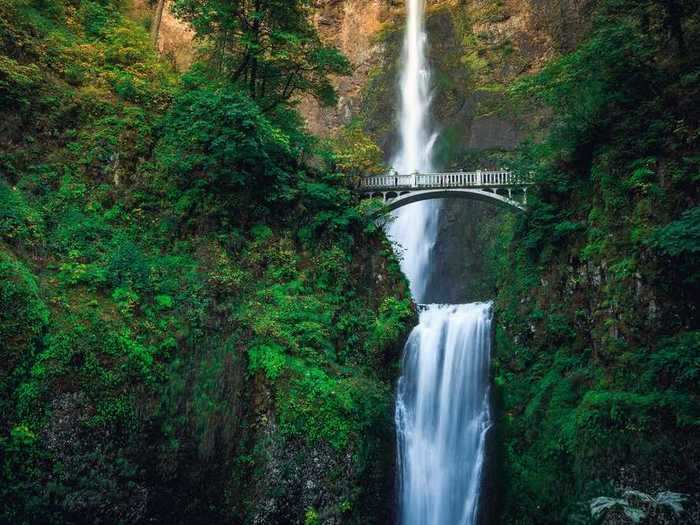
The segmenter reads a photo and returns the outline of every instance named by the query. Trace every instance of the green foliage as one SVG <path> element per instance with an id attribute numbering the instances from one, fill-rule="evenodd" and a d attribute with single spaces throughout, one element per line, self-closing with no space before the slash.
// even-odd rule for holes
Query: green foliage
<path id="1" fill-rule="evenodd" d="M 0 180 L 0 238 L 7 243 L 16 245 L 20 243 L 26 246 L 30 246 L 43 236 L 43 224 L 41 216 L 27 202 L 21 192 L 12 189 L 4 180 Z"/>
<path id="2" fill-rule="evenodd" d="M 0 300 L 2 320 L 0 331 L 5 349 L 15 347 L 26 350 L 28 344 L 41 333 L 43 326 L 47 321 L 48 313 L 39 295 L 39 289 L 36 279 L 21 262 L 13 260 L 3 252 L 0 252 L 0 274 L 3 278 L 0 282 Z"/>
<path id="3" fill-rule="evenodd" d="M 650 491 L 662 486 L 692 492 L 689 465 L 697 462 L 698 397 L 694 385 L 698 372 L 697 312 L 690 306 L 698 292 L 696 148 L 697 84 L 690 88 L 685 72 L 698 68 L 698 47 L 685 45 L 697 37 L 700 13 L 696 5 L 682 1 L 683 9 L 673 11 L 674 2 L 606 0 L 595 7 L 591 31 L 575 50 L 548 63 L 540 72 L 519 82 L 509 91 L 516 101 L 547 106 L 552 115 L 552 126 L 544 142 L 522 145 L 510 163 L 516 171 L 532 172 L 537 184 L 525 216 L 504 226 L 493 257 L 502 274 L 496 304 L 498 323 L 495 357 L 496 380 L 503 407 L 506 523 L 559 523 L 591 520 L 581 516 L 580 504 L 630 481 L 621 472 L 634 472 L 636 482 Z"/>
<path id="4" fill-rule="evenodd" d="M 324 441 L 342 450 L 387 415 L 391 395 L 389 387 L 376 380 L 380 364 L 387 355 L 397 351 L 396 341 L 401 339 L 407 331 L 413 318 L 412 304 L 409 299 L 384 298 L 373 321 L 365 303 L 348 300 L 355 295 L 347 271 L 353 257 L 337 245 L 318 253 L 312 270 L 302 270 L 296 257 L 284 239 L 275 239 L 270 230 L 258 225 L 253 231 L 255 240 L 247 256 L 248 260 L 266 265 L 259 287 L 249 301 L 243 304 L 239 311 L 240 321 L 251 329 L 252 343 L 248 348 L 248 371 L 253 374 L 262 373 L 266 379 L 277 383 L 276 396 L 280 426 L 285 434 L 302 437 L 311 442 Z M 347 319 L 354 319 L 357 323 L 348 323 Z"/>
<path id="5" fill-rule="evenodd" d="M 277 345 L 263 345 L 252 346 L 248 351 L 249 367 L 250 371 L 254 373 L 262 370 L 268 380 L 274 380 L 278 379 L 286 367 L 287 359 L 281 346 Z"/>
<path id="6" fill-rule="evenodd" d="M 339 171 L 349 175 L 362 176 L 385 173 L 386 169 L 383 159 L 383 152 L 373 139 L 366 134 L 362 122 L 356 119 L 340 131 L 330 144 L 333 154 L 333 159 Z"/>
<path id="7" fill-rule="evenodd" d="M 288 392 L 279 402 L 279 417 L 283 432 L 303 436 L 311 442 L 323 440 L 340 449 L 346 448 L 352 439 L 359 439 L 368 428 L 385 418 L 388 413 L 391 395 L 387 388 L 377 388 L 376 383 L 364 380 L 335 378 L 318 368 L 305 368 L 301 376 L 291 382 Z"/>
<path id="8" fill-rule="evenodd" d="M 3 56 L 0 60 L 0 102 L 5 110 L 10 109 L 10 103 L 14 102 L 21 107 L 26 106 L 29 102 L 26 96 L 27 91 L 33 89 L 38 84 L 40 77 L 39 69 L 34 65 L 23 66 L 11 58 Z"/>
<path id="9" fill-rule="evenodd" d="M 401 334 L 405 332 L 407 323 L 414 316 L 413 306 L 411 300 L 407 298 L 403 299 L 397 299 L 393 297 L 388 297 L 381 305 L 379 309 L 378 315 L 373 324 L 368 342 L 368 348 L 381 352 L 386 350 L 388 346 L 401 337 Z"/>
<path id="10" fill-rule="evenodd" d="M 321 522 L 318 513 L 315 509 L 311 507 L 306 512 L 304 518 L 304 525 L 319 525 Z"/>
<path id="11" fill-rule="evenodd" d="M 260 111 L 259 106 L 243 93 L 226 85 L 198 84 L 193 77 L 183 92 L 177 96 L 163 123 L 163 139 L 159 145 L 158 156 L 167 175 L 173 179 L 178 192 L 176 210 L 185 216 L 208 217 L 212 220 L 222 221 L 233 215 L 248 214 L 257 207 L 289 199 L 290 185 L 299 168 L 293 160 L 300 152 L 300 145 L 282 129 L 271 122 Z"/>
<path id="12" fill-rule="evenodd" d="M 110 276 L 114 286 L 131 286 L 137 289 L 142 289 L 146 287 L 149 279 L 149 268 L 145 255 L 139 246 L 129 239 L 118 239 L 107 261 L 107 271 Z"/>
<path id="13" fill-rule="evenodd" d="M 257 101 L 263 111 L 268 111 L 302 93 L 311 94 L 324 104 L 335 104 L 335 92 L 329 79 L 329 75 L 349 74 L 350 63 L 337 49 L 323 44 L 312 21 L 312 3 L 307 0 L 269 0 L 256 2 L 211 0 L 204 1 L 179 0 L 174 4 L 175 12 L 192 25 L 198 37 L 209 44 L 210 63 L 218 72 L 247 90 L 249 96 Z"/>
<path id="14" fill-rule="evenodd" d="M 118 326 L 89 314 L 84 318 L 69 318 L 61 321 L 66 327 L 53 330 L 47 337 L 44 350 L 39 354 L 32 368 L 30 381 L 21 387 L 22 394 L 19 400 L 19 412 L 28 421 L 38 423 L 36 409 L 43 396 L 49 396 L 56 390 L 58 381 L 66 389 L 66 380 L 87 394 L 94 403 L 95 415 L 88 421 L 88 425 L 103 425 L 133 417 L 134 385 L 148 386 L 154 382 L 158 373 L 154 359 L 155 349 L 140 342 L 128 328 Z"/>
<path id="15" fill-rule="evenodd" d="M 330 451 L 324 481 L 336 483 L 335 462 L 345 465 L 353 490 L 338 491 L 323 511 L 360 517 L 383 490 L 373 478 L 391 456 L 384 453 L 390 428 L 392 368 L 413 314 L 396 262 L 377 254 L 385 247 L 369 216 L 361 214 L 346 177 L 305 163 L 310 156 L 323 154 L 286 98 L 307 92 L 332 102 L 328 75 L 347 71 L 347 60 L 319 43 L 306 2 L 267 2 L 259 13 L 245 4 L 244 16 L 259 19 L 263 38 L 257 45 L 239 35 L 235 43 L 212 24 L 209 42 L 226 57 L 219 73 L 206 48 L 204 62 L 179 79 L 154 51 L 143 25 L 131 19 L 132 7 L 118 1 L 0 0 L 0 175 L 0 500 L 0 523 L 133 523 L 152 520 L 167 522 L 241 522 L 266 468 L 268 442 L 259 435 L 259 421 L 275 419 L 271 437 L 301 458 L 316 448 Z M 232 73 L 242 50 L 251 54 L 239 78 Z M 217 9 L 230 21 L 230 4 L 199 4 Z M 293 520 L 302 522 L 307 509 L 295 506 Z M 381 290 L 374 281 L 378 272 L 384 277 Z"/>
<path id="16" fill-rule="evenodd" d="M 683 503 L 688 499 L 685 495 L 668 491 L 660 492 L 654 497 L 642 492 L 633 490 L 628 490 L 623 493 L 622 498 L 599 497 L 591 501 L 590 506 L 591 515 L 597 519 L 604 517 L 609 511 L 619 508 L 623 511 L 624 515 L 634 523 L 640 523 L 645 520 L 648 514 L 641 506 L 649 508 L 667 507 L 677 515 L 683 511 Z"/>
<path id="17" fill-rule="evenodd" d="M 684 212 L 679 220 L 670 223 L 655 232 L 650 242 L 653 247 L 666 254 L 672 257 L 692 257 L 700 253 L 700 207 L 697 206 Z"/>
<path id="18" fill-rule="evenodd" d="M 25 265 L 9 256 L 4 251 L 0 251 L 0 362 L 0 398 L 0 422 L 3 423 L 10 418 L 13 391 L 27 372 L 49 321 L 49 312 L 40 294 L 39 285 L 36 278 Z"/>

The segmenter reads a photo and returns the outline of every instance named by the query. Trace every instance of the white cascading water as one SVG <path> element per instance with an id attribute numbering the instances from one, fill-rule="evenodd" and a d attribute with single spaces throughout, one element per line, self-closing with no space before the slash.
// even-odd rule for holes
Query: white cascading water
<path id="1" fill-rule="evenodd" d="M 408 17 L 404 42 L 402 61 L 402 72 L 400 81 L 401 95 L 401 107 L 399 115 L 400 139 L 400 150 L 393 162 L 393 169 L 400 174 L 424 173 L 432 171 L 432 148 L 437 135 L 428 131 L 430 104 L 430 74 L 427 64 L 425 48 L 427 40 L 423 22 L 424 16 L 425 0 L 408 0 Z M 438 205 L 433 201 L 423 201 L 398 209 L 388 229 L 389 237 L 403 249 L 401 266 L 410 283 L 412 294 L 417 301 L 421 301 L 424 296 L 427 279 L 426 269 L 436 233 L 436 220 Z"/>
<path id="2" fill-rule="evenodd" d="M 399 515 L 402 525 L 471 525 L 476 523 L 486 437 L 490 422 L 488 391 L 488 369 L 491 339 L 491 307 L 487 302 L 461 305 L 426 305 L 422 307 L 418 326 L 412 331 L 404 351 L 402 376 L 398 383 L 396 407 L 399 477 Z M 426 57 L 427 36 L 424 29 L 425 0 L 408 0 L 408 18 L 404 45 L 401 90 L 400 132 L 401 148 L 392 165 L 399 174 L 432 171 L 432 149 L 436 135 L 429 132 L 430 94 L 430 78 Z M 389 235 L 402 251 L 402 268 L 410 283 L 414 299 L 419 302 L 425 298 L 429 261 L 435 240 L 438 205 L 435 201 L 423 201 L 400 208 L 388 230 Z"/>
<path id="3" fill-rule="evenodd" d="M 400 522 L 405 525 L 464 525 L 476 523 L 476 518 L 487 432 L 490 425 L 488 390 L 488 370 L 491 336 L 490 303 L 473 303 L 461 305 L 429 305 L 421 312 L 419 325 L 413 330 L 405 347 L 402 376 L 398 383 L 396 414 L 400 484 Z"/>

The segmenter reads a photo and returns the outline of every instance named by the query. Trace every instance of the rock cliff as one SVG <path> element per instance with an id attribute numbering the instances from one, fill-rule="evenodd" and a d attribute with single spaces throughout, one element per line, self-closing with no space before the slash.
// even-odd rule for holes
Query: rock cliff
<path id="1" fill-rule="evenodd" d="M 158 35 L 157 48 L 160 54 L 166 57 L 178 71 L 183 71 L 189 68 L 195 57 L 194 33 L 188 25 L 173 14 L 172 9 L 172 0 L 166 0 L 160 25 Z M 132 9 L 137 17 L 142 19 L 145 23 L 150 25 L 154 9 L 149 0 L 133 0 Z"/>

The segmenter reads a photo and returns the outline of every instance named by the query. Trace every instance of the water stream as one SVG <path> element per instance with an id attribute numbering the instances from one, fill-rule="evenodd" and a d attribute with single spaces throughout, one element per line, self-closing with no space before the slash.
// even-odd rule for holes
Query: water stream
<path id="1" fill-rule="evenodd" d="M 403 364 L 403 374 L 398 384 L 396 418 L 399 438 L 400 504 L 401 524 L 475 524 L 484 453 L 486 433 L 490 424 L 488 392 L 488 366 L 491 334 L 490 327 L 490 303 L 473 303 L 462 305 L 429 305 L 421 312 L 419 324 L 413 331 L 406 346 Z"/>
<path id="2" fill-rule="evenodd" d="M 491 307 L 487 302 L 458 305 L 422 305 L 419 323 L 412 332 L 404 350 L 402 376 L 398 382 L 396 406 L 399 476 L 399 515 L 402 525 L 466 525 L 476 523 L 486 436 L 490 423 L 488 392 L 488 369 L 491 340 Z M 430 129 L 430 74 L 426 57 L 427 37 L 424 26 L 425 0 L 407 0 L 408 15 L 402 59 L 400 125 L 401 147 L 392 164 L 398 173 L 426 172 L 432 169 L 432 150 L 437 134 Z M 399 209 L 387 231 L 401 253 L 403 270 L 409 280 L 414 299 L 421 303 L 429 292 L 426 287 L 431 255 L 435 241 L 439 201 L 421 201 Z"/>
<path id="3" fill-rule="evenodd" d="M 408 0 L 408 16 L 402 56 L 402 72 L 400 80 L 401 104 L 399 115 L 400 149 L 393 161 L 393 168 L 399 173 L 428 172 L 432 171 L 432 149 L 437 135 L 429 130 L 430 110 L 430 74 L 427 64 L 426 55 L 427 35 L 424 28 L 424 16 L 425 0 Z M 410 283 L 413 296 L 417 302 L 424 297 L 427 278 L 426 270 L 436 234 L 438 204 L 434 201 L 421 201 L 399 209 L 388 229 L 389 236 L 399 245 L 402 252 L 402 268 Z"/>

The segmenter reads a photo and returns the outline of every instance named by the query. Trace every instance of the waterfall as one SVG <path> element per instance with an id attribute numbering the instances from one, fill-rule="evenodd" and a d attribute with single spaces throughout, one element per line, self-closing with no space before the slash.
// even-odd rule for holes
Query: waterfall
<path id="1" fill-rule="evenodd" d="M 486 436 L 490 423 L 488 392 L 488 368 L 491 336 L 490 303 L 475 303 L 463 305 L 429 305 L 421 312 L 419 324 L 411 333 L 404 352 L 403 372 L 398 385 L 396 408 L 400 485 L 400 518 L 402 524 L 441 525 L 475 524 Z"/>
<path id="2" fill-rule="evenodd" d="M 476 520 L 486 435 L 490 422 L 488 394 L 488 369 L 491 340 L 491 307 L 487 302 L 461 305 L 425 305 L 404 349 L 402 376 L 398 382 L 395 417 L 397 428 L 399 479 L 399 514 L 402 525 L 473 525 Z M 427 37 L 424 26 L 425 0 L 407 0 L 408 14 L 402 59 L 400 125 L 400 149 L 393 162 L 394 169 L 401 174 L 432 171 L 432 149 L 437 135 L 430 131 L 430 76 L 426 56 Z M 414 299 L 420 303 L 429 292 L 426 288 L 430 258 L 436 236 L 437 201 L 422 201 L 398 209 L 387 233 L 403 252 L 401 266 L 409 281 Z"/>
<path id="3" fill-rule="evenodd" d="M 403 67 L 400 81 L 401 105 L 399 116 L 400 140 L 400 149 L 393 161 L 393 168 L 400 174 L 410 174 L 416 172 L 430 172 L 432 168 L 432 150 L 437 134 L 429 132 L 430 94 L 430 73 L 427 65 L 426 54 L 427 37 L 424 27 L 424 18 L 425 0 L 408 0 L 408 16 L 402 56 Z M 423 300 L 427 278 L 426 270 L 436 232 L 436 217 L 439 206 L 433 201 L 423 201 L 401 208 L 396 212 L 388 229 L 389 237 L 403 249 L 401 266 L 409 281 L 413 297 L 418 301 Z"/>

